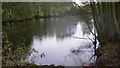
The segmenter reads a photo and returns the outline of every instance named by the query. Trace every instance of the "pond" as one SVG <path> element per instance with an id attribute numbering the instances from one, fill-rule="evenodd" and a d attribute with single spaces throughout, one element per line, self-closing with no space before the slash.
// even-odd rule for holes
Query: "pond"
<path id="1" fill-rule="evenodd" d="M 93 56 L 94 52 L 93 44 L 91 40 L 89 40 L 94 38 L 94 37 L 91 33 L 85 21 L 85 20 L 80 17 L 76 16 L 65 16 L 67 17 L 51 18 L 38 18 L 24 21 L 11 23 L 6 23 L 7 27 L 4 26 L 3 28 L 8 35 L 9 40 L 13 43 L 13 47 L 17 48 L 15 47 L 19 46 L 22 47 L 26 46 L 30 48 L 29 51 L 33 49 L 35 49 L 37 52 L 30 53 L 32 54 L 28 56 L 27 57 L 26 61 L 31 62 L 29 63 L 33 62 L 38 65 L 50 65 L 55 64 L 53 65 L 71 66 L 81 66 L 83 62 L 89 62 L 89 60 L 94 63 L 95 59 L 93 57 L 91 60 L 89 59 Z M 90 28 L 94 33 L 95 29 L 94 31 L 94 25 L 91 19 L 88 24 L 89 24 Z"/>
<path id="2" fill-rule="evenodd" d="M 92 40 L 93 37 L 91 33 L 88 28 L 87 24 L 83 21 L 78 18 L 79 17 L 73 16 L 69 16 L 65 17 L 58 18 L 42 19 L 35 19 L 34 22 L 35 33 L 32 37 L 32 40 L 30 45 L 32 50 L 32 48 L 33 48 L 39 52 L 33 52 L 29 57 L 28 55 L 27 61 L 32 62 L 33 62 L 38 65 L 49 65 L 53 64 L 55 65 L 72 66 L 81 66 L 83 62 L 89 62 L 89 61 L 91 57 L 94 53 L 93 45 L 90 39 L 88 38 L 91 38 Z M 94 31 L 94 27 L 92 22 L 89 24 L 92 31 Z M 94 62 L 94 59 L 90 60 L 93 62 Z M 41 55 L 42 53 L 42 57 Z"/>

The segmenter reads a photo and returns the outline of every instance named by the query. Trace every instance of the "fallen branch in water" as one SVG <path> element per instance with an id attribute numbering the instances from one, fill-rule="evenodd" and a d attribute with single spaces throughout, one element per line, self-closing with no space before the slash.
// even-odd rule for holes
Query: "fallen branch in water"
<path id="1" fill-rule="evenodd" d="M 97 40 L 99 40 L 96 34 L 91 31 L 93 30 L 91 30 L 89 25 L 87 21 L 86 22 L 86 23 L 88 27 L 88 28 L 94 37 L 94 39 L 93 40 L 88 37 L 92 42 L 94 46 L 94 54 L 89 60 L 89 61 L 95 56 L 97 56 L 96 51 L 97 44 Z"/>
<path id="2" fill-rule="evenodd" d="M 76 37 L 69 35 L 68 36 L 79 39 L 87 39 L 89 38 L 84 38 Z"/>

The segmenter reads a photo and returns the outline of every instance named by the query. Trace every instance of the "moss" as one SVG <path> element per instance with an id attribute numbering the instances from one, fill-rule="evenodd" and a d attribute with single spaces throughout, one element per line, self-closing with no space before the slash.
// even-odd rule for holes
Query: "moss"
<path id="1" fill-rule="evenodd" d="M 118 62 L 114 65 L 116 66 L 120 66 L 120 62 Z"/>

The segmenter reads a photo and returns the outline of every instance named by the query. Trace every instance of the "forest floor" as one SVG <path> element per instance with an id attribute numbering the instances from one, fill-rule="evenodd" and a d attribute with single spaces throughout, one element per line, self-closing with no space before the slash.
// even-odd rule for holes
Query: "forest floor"
<path id="1" fill-rule="evenodd" d="M 97 66 L 120 66 L 120 41 L 116 42 L 106 42 L 108 43 L 98 48 L 96 51 L 97 54 L 101 54 L 101 56 L 97 58 L 96 63 Z"/>

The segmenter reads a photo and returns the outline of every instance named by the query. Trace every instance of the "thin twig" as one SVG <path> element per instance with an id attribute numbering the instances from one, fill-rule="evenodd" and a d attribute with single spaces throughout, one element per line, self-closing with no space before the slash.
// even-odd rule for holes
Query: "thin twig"
<path id="1" fill-rule="evenodd" d="M 90 39 L 93 43 L 93 40 L 87 36 L 89 40 Z"/>

